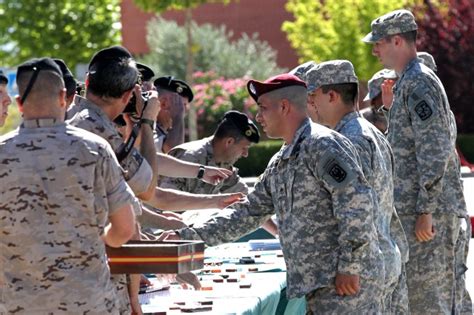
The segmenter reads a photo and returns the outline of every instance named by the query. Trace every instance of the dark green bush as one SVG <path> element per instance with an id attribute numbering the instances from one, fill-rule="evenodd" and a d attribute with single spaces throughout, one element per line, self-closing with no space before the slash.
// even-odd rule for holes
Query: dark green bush
<path id="1" fill-rule="evenodd" d="M 457 143 L 462 153 L 469 162 L 474 163 L 474 134 L 458 134 L 457 141 Z"/>
<path id="2" fill-rule="evenodd" d="M 278 152 L 282 145 L 282 141 L 278 140 L 267 140 L 254 145 L 250 148 L 249 152 L 249 156 L 246 158 L 242 158 L 237 162 L 235 166 L 239 169 L 239 175 L 243 177 L 249 177 L 258 176 L 262 174 L 271 158 L 276 152 Z"/>

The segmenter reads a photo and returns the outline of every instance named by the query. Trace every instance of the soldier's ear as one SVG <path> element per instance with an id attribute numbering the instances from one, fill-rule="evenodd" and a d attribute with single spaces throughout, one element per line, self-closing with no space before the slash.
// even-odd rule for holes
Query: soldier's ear
<path id="1" fill-rule="evenodd" d="M 232 137 L 228 137 L 225 142 L 226 146 L 226 148 L 227 148 L 234 144 L 235 143 L 235 139 Z"/>
<path id="2" fill-rule="evenodd" d="M 15 98 L 16 101 L 20 112 L 23 113 L 23 104 L 21 102 L 21 97 L 18 95 L 16 95 Z"/>
<path id="3" fill-rule="evenodd" d="M 60 89 L 59 96 L 59 101 L 60 107 L 66 107 L 67 102 L 66 101 L 66 90 L 64 87 L 61 91 Z"/>

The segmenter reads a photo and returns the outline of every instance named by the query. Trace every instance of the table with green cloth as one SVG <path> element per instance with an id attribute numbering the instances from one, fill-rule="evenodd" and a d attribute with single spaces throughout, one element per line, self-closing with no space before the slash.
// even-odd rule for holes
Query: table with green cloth
<path id="1" fill-rule="evenodd" d="M 248 243 L 230 243 L 207 248 L 205 252 L 205 266 L 203 270 L 195 272 L 201 280 L 202 290 L 184 289 L 179 285 L 173 285 L 167 290 L 140 295 L 140 300 L 143 312 L 150 314 L 183 314 L 181 307 L 199 307 L 200 303 L 207 304 L 212 303 L 212 310 L 207 311 L 201 310 L 199 314 L 217 314 L 292 315 L 305 314 L 305 298 L 287 300 L 285 295 L 286 287 L 286 267 L 280 250 L 262 251 L 251 251 Z M 249 259 L 253 259 L 255 263 L 247 263 Z M 240 288 L 241 284 L 246 288 Z"/>

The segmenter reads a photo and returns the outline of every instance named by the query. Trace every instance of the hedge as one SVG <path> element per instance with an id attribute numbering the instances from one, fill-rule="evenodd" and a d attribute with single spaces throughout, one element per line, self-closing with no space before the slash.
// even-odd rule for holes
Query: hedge
<path id="1" fill-rule="evenodd" d="M 249 150 L 249 155 L 247 158 L 243 158 L 239 159 L 235 165 L 239 170 L 239 175 L 242 177 L 249 177 L 258 176 L 263 173 L 269 161 L 274 154 L 279 151 L 282 145 L 282 141 L 278 140 L 268 140 L 257 143 L 251 146 Z"/>
<path id="2" fill-rule="evenodd" d="M 464 156 L 469 162 L 474 163 L 474 134 L 459 134 L 457 138 L 457 143 L 461 151 Z"/>

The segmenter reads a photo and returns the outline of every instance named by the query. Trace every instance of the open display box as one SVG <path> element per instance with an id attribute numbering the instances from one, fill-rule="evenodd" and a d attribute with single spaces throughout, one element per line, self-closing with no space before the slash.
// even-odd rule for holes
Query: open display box
<path id="1" fill-rule="evenodd" d="M 112 274 L 116 274 L 167 273 L 179 274 L 188 272 L 192 270 L 202 269 L 204 265 L 204 243 L 201 241 L 164 241 L 166 242 L 156 241 L 143 240 L 139 241 L 130 241 L 118 248 L 106 247 L 109 266 Z"/>

